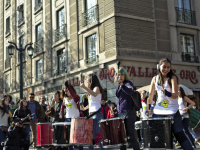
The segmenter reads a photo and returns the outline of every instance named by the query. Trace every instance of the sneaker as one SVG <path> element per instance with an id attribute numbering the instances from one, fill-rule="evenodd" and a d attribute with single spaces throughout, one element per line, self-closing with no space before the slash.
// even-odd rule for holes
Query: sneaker
<path id="1" fill-rule="evenodd" d="M 178 142 L 174 145 L 176 146 L 180 146 L 180 143 L 177 141 Z"/>
<path id="2" fill-rule="evenodd" d="M 200 140 L 199 138 L 196 142 L 200 147 Z"/>

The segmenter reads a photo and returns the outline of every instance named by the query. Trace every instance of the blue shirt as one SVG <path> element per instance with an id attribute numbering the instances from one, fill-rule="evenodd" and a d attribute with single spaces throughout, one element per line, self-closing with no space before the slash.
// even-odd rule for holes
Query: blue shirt
<path id="1" fill-rule="evenodd" d="M 132 96 L 133 98 L 134 94 L 134 90 L 133 83 L 131 81 L 125 80 L 123 83 L 122 87 L 119 86 L 119 84 L 116 90 L 116 95 L 118 98 L 118 102 L 117 107 L 119 115 L 121 113 L 127 113 L 130 109 L 134 107 L 133 105 L 133 101 L 131 97 Z"/>
<path id="2" fill-rule="evenodd" d="M 34 101 L 33 103 L 29 102 L 29 108 L 31 111 L 33 115 L 34 112 L 33 119 L 30 121 L 35 122 L 36 122 L 37 118 L 36 111 L 36 103 Z"/>

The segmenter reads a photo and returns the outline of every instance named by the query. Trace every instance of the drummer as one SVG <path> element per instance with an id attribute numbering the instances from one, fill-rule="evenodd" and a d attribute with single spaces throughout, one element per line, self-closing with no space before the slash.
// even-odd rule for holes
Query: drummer
<path id="1" fill-rule="evenodd" d="M 104 97 L 104 92 L 100 84 L 98 77 L 94 74 L 90 74 L 87 79 L 88 87 L 85 86 L 84 83 L 81 82 L 80 85 L 85 91 L 87 91 L 88 98 L 89 102 L 89 105 L 85 107 L 80 107 L 81 110 L 84 111 L 88 109 L 89 109 L 89 113 L 92 119 L 94 119 L 93 126 L 93 137 L 96 143 L 98 143 L 101 149 L 101 150 L 105 149 L 102 146 L 101 141 L 99 141 L 100 133 L 99 121 L 102 119 L 103 119 L 103 117 L 101 109 L 101 100 L 103 95 Z M 95 147 L 91 146 L 90 145 L 89 150 L 93 150 L 94 148 Z"/>
<path id="2" fill-rule="evenodd" d="M 71 122 L 71 118 L 76 118 L 80 117 L 79 108 L 80 97 L 77 95 L 75 90 L 73 86 L 72 85 L 68 85 L 68 81 L 66 81 L 65 84 L 66 88 L 62 91 L 63 103 L 61 107 L 61 115 L 62 113 L 61 117 L 64 113 L 64 109 L 66 108 L 66 118 L 65 122 Z M 68 146 L 68 150 L 73 150 L 73 146 L 71 145 L 72 146 Z M 83 146 L 79 146 L 79 150 L 83 150 Z"/>
<path id="3" fill-rule="evenodd" d="M 136 139 L 135 136 L 135 129 L 136 113 L 133 103 L 133 100 L 131 96 L 133 96 L 134 89 L 133 84 L 130 80 L 130 77 L 125 69 L 126 68 L 120 67 L 119 69 L 119 73 L 116 81 L 118 82 L 118 86 L 116 90 L 116 95 L 118 98 L 118 116 L 121 117 L 127 116 L 125 120 L 127 135 L 128 136 L 130 137 L 129 141 L 132 146 L 134 150 L 140 150 L 139 144 Z M 126 150 L 126 145 L 124 145 L 120 147 L 120 150 Z M 128 116 L 127 114 L 128 112 Z"/>
<path id="4" fill-rule="evenodd" d="M 158 97 L 154 110 L 154 114 L 153 117 L 172 117 L 174 118 L 174 122 L 172 125 L 172 131 L 174 135 L 181 145 L 181 147 L 185 150 L 193 150 L 193 148 L 191 144 L 187 138 L 183 130 L 183 127 L 180 114 L 178 110 L 179 107 L 178 102 L 178 78 L 173 72 L 171 69 L 171 61 L 167 58 L 162 58 L 159 63 L 158 70 L 158 75 L 154 77 L 153 78 L 151 82 L 150 89 L 149 99 L 148 99 L 150 104 L 151 104 L 153 99 L 155 89 L 157 91 Z"/>

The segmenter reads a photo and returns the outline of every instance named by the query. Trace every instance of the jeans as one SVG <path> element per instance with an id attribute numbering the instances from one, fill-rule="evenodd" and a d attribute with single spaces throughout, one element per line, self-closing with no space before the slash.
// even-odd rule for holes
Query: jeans
<path id="1" fill-rule="evenodd" d="M 172 127 L 172 131 L 174 134 L 179 132 L 179 133 L 183 132 L 183 128 L 181 115 L 180 114 L 178 110 L 176 113 L 177 114 L 167 115 L 159 115 L 153 114 L 153 117 L 174 117 L 174 122 L 171 127 Z M 190 142 L 187 138 L 186 135 L 182 135 L 186 137 L 182 137 L 182 139 L 187 139 L 182 142 L 179 141 L 179 142 L 181 146 L 184 150 L 193 150 L 193 148 Z"/>
<path id="2" fill-rule="evenodd" d="M 189 127 L 189 131 L 192 136 L 193 137 L 195 141 L 199 140 L 198 136 L 196 134 L 193 130 L 193 129 Z"/>
<path id="3" fill-rule="evenodd" d="M 130 139 L 128 139 L 128 141 L 132 146 L 134 150 L 140 150 L 140 147 L 138 142 L 135 137 L 135 126 L 136 116 L 136 112 L 134 108 L 133 108 L 128 114 L 125 120 L 126 132 L 128 137 L 130 137 Z M 118 117 L 124 117 L 127 113 L 120 113 L 122 114 L 118 114 Z M 124 146 L 120 146 L 120 150 L 126 150 L 126 145 L 122 145 Z"/>
<path id="4" fill-rule="evenodd" d="M 6 134 L 6 132 L 5 132 L 0 129 L 0 150 L 3 150 L 3 146 L 2 148 L 1 143 L 5 140 Z"/>
<path id="5" fill-rule="evenodd" d="M 103 117 L 102 112 L 100 112 L 95 115 L 90 118 L 95 120 L 93 120 L 93 137 L 95 141 L 95 136 L 98 134 L 100 134 L 100 130 L 99 123 L 100 120 L 104 118 Z M 97 143 L 99 144 L 101 150 L 107 150 L 107 148 L 103 148 L 102 143 L 101 145 L 101 141 Z M 94 147 L 93 146 L 89 146 L 89 150 L 94 150 Z"/>
<path id="6" fill-rule="evenodd" d="M 25 140 L 30 140 L 30 134 L 31 128 L 30 130 L 30 125 L 27 125 L 25 129 L 26 134 L 27 132 L 27 137 L 26 135 Z"/>
<path id="7" fill-rule="evenodd" d="M 66 147 L 68 147 L 68 150 L 73 150 L 73 145 L 71 145 Z M 66 118 L 65 122 L 71 122 L 71 118 Z M 79 146 L 79 150 L 83 150 L 83 146 Z"/>
<path id="8" fill-rule="evenodd" d="M 191 134 L 190 133 L 188 129 L 189 127 L 189 118 L 184 118 L 182 121 L 183 127 L 188 138 L 194 147 L 195 147 L 194 141 Z"/>

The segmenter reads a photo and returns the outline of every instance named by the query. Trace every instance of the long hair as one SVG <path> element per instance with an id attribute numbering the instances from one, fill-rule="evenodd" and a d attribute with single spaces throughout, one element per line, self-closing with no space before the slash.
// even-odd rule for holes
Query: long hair
<path id="1" fill-rule="evenodd" d="M 10 98 L 9 104 L 12 100 L 12 96 L 10 94 L 6 94 L 7 95 L 5 96 Z"/>
<path id="2" fill-rule="evenodd" d="M 2 112 L 2 116 L 0 117 L 3 117 L 5 113 L 9 113 L 8 112 L 6 108 L 6 104 L 5 106 L 4 102 L 5 101 L 7 97 L 4 97 L 0 102 L 0 111 Z"/>
<path id="3" fill-rule="evenodd" d="M 147 104 L 148 94 L 147 96 L 147 91 L 145 90 L 142 91 L 145 92 L 146 96 L 145 100 L 145 104 Z"/>
<path id="4" fill-rule="evenodd" d="M 23 101 L 26 99 L 20 99 L 20 103 L 19 110 L 22 110 L 23 106 Z M 28 107 L 29 106 L 26 106 L 26 110 Z M 28 103 L 28 102 L 27 101 L 27 103 Z"/>
<path id="5" fill-rule="evenodd" d="M 100 91 L 101 95 L 102 93 L 102 98 L 105 98 L 105 96 L 102 86 L 101 86 L 98 78 L 95 74 L 91 74 L 90 73 L 89 78 L 91 84 L 88 85 L 88 87 L 91 91 L 92 90 L 96 87 L 98 87 Z M 88 94 L 89 96 L 89 93 Z"/>
<path id="6" fill-rule="evenodd" d="M 56 91 L 55 94 L 57 93 L 59 97 L 59 100 L 62 101 L 64 99 L 61 99 L 61 92 L 60 91 Z"/>
<path id="7" fill-rule="evenodd" d="M 71 89 L 72 89 L 75 94 L 76 94 L 76 90 L 74 88 L 70 83 L 69 86 Z M 65 93 L 65 97 L 68 97 L 67 93 L 66 95 Z M 64 92 L 65 92 L 65 91 L 64 90 Z"/>
<path id="8" fill-rule="evenodd" d="M 186 95 L 182 87 L 180 87 L 181 97 L 184 102 L 184 99 Z M 189 116 L 191 114 L 189 108 L 188 111 Z M 188 107 L 189 103 L 187 103 L 187 105 Z"/>
<path id="9" fill-rule="evenodd" d="M 172 70 L 170 68 L 170 71 L 167 75 L 168 79 L 169 77 L 168 83 L 171 88 L 172 88 L 171 80 L 174 75 L 177 79 L 177 85 L 178 83 L 178 77 L 174 74 Z M 165 62 L 170 63 L 170 67 L 171 65 L 171 61 L 167 58 L 162 58 L 159 63 L 159 66 L 161 66 L 163 62 Z M 160 75 L 158 80 L 158 84 L 161 85 L 161 81 L 162 79 L 163 85 L 164 83 L 164 79 L 163 81 L 162 75 L 160 70 L 158 70 L 158 75 Z M 161 76 L 161 79 L 160 78 Z"/>

